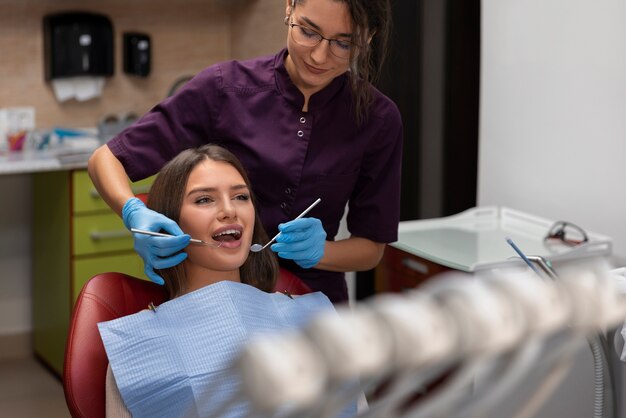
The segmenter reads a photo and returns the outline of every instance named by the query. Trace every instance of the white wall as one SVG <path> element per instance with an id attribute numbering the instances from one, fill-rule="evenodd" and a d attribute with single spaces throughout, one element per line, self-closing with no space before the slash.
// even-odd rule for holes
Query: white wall
<path id="1" fill-rule="evenodd" d="M 626 0 L 482 0 L 482 33 L 478 205 L 504 205 L 543 217 L 574 222 L 586 229 L 610 236 L 615 240 L 614 254 L 621 260 L 626 258 L 626 74 Z M 587 417 L 592 415 L 593 377 L 590 350 L 582 350 L 577 357 L 573 369 L 538 415 L 543 418 L 556 416 Z"/>
<path id="2" fill-rule="evenodd" d="M 610 236 L 615 240 L 614 253 L 622 259 L 626 256 L 626 107 L 626 1 L 620 0 L 482 0 L 482 37 L 480 135 L 478 205 L 504 205 L 550 219 L 569 220 L 586 229 Z"/>

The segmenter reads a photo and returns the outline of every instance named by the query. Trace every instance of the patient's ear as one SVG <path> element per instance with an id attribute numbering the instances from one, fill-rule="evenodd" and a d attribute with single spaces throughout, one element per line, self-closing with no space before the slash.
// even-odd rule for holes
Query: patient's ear
<path id="1" fill-rule="evenodd" d="M 375 31 L 371 33 L 368 38 L 367 43 L 370 44 L 372 40 L 376 33 L 376 31 Z"/>
<path id="2" fill-rule="evenodd" d="M 291 14 L 294 6 L 295 1 L 293 0 L 286 0 L 286 15 L 287 19 Z"/>

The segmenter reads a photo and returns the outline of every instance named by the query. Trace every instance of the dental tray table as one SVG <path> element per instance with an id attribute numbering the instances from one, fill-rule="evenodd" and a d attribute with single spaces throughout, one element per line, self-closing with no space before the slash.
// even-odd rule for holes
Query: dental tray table
<path id="1" fill-rule="evenodd" d="M 516 265 L 524 263 L 506 241 L 507 236 L 528 256 L 543 257 L 546 261 L 554 263 L 580 258 L 610 256 L 612 251 L 612 242 L 611 238 L 586 230 L 588 242 L 573 246 L 562 244 L 545 244 L 544 238 L 555 221 L 531 215 L 505 207 L 493 206 L 473 208 L 450 217 L 400 222 L 398 241 L 389 245 L 395 248 L 442 266 L 466 272 L 474 272 L 478 270 Z"/>

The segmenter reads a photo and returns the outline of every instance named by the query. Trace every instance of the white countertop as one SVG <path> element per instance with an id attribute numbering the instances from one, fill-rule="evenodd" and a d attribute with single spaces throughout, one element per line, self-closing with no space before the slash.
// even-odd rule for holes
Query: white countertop
<path id="1" fill-rule="evenodd" d="M 93 151 L 68 152 L 50 151 L 31 151 L 29 152 L 10 152 L 0 155 L 0 175 L 17 174 L 25 174 L 39 172 L 78 169 L 87 167 L 87 160 Z"/>
<path id="2" fill-rule="evenodd" d="M 4 148 L 0 149 L 0 175 L 21 174 L 26 174 L 39 172 L 69 170 L 86 168 L 89 157 L 102 143 L 99 139 L 97 129 L 88 127 L 76 129 L 56 128 L 49 131 L 33 131 L 27 140 L 23 151 L 9 151 Z"/>

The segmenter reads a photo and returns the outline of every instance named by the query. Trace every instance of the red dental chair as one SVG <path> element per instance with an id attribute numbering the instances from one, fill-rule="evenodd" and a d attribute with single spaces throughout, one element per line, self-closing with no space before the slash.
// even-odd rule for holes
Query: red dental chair
<path id="1" fill-rule="evenodd" d="M 63 383 L 66 402 L 72 417 L 105 418 L 105 380 L 108 361 L 97 326 L 98 322 L 106 321 L 134 313 L 146 308 L 150 302 L 157 305 L 165 301 L 166 295 L 162 286 L 121 273 L 110 272 L 96 275 L 87 282 L 79 295 L 72 314 L 66 346 L 63 377 Z M 313 291 L 296 276 L 285 269 L 281 269 L 274 291 L 298 295 L 309 293 Z"/>

